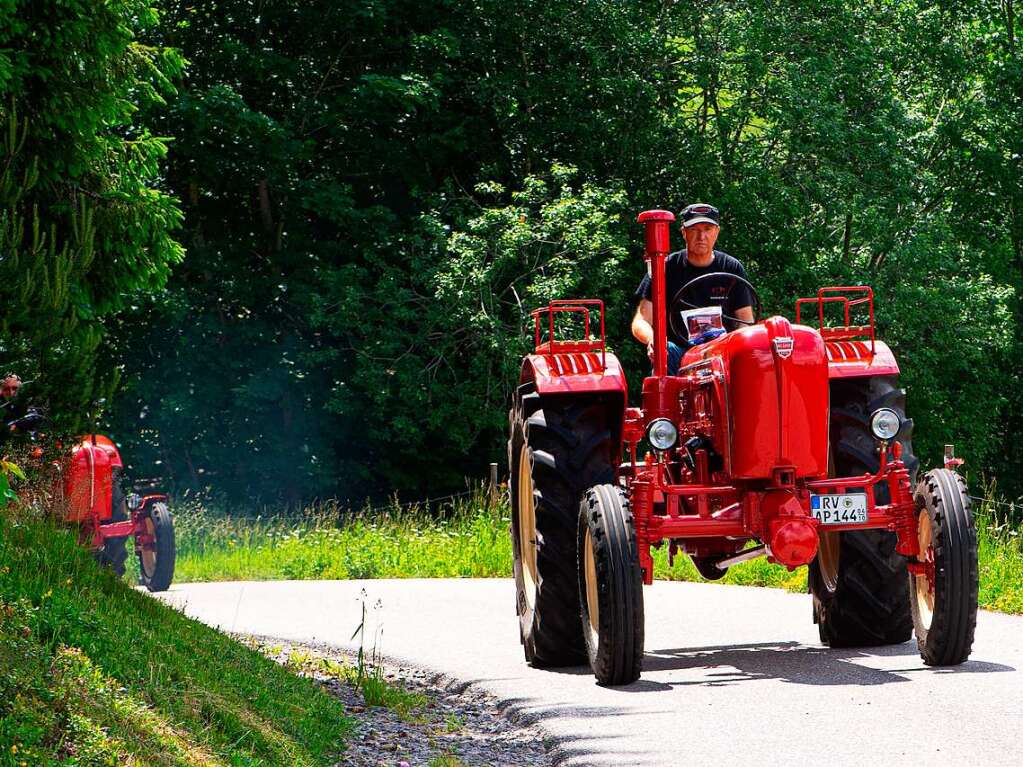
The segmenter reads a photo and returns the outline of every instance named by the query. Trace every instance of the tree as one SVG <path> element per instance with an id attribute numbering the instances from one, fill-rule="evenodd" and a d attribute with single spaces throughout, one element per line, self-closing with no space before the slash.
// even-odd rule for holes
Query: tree
<path id="1" fill-rule="evenodd" d="M 283 2 L 264 4 L 230 0 L 203 5 L 171 1 L 153 44 L 180 47 L 192 63 L 188 82 L 156 122 L 158 132 L 179 136 L 169 156 L 168 184 L 183 200 L 190 258 L 161 296 L 143 304 L 118 330 L 134 369 L 117 411 L 122 436 L 145 424 L 134 450 L 184 486 L 210 486 L 238 498 L 299 500 L 329 493 L 353 499 L 397 490 L 411 496 L 454 487 L 500 454 L 506 401 L 523 348 L 521 315 L 557 292 L 584 292 L 608 301 L 610 335 L 637 381 L 647 364 L 626 328 L 642 268 L 633 216 L 639 210 L 711 199 L 725 212 L 720 247 L 743 260 L 772 312 L 791 314 L 792 299 L 824 284 L 864 282 L 878 289 L 878 324 L 900 356 L 924 458 L 935 461 L 943 441 L 958 441 L 977 466 L 1009 476 L 1007 415 L 1020 408 L 1002 382 L 1016 381 L 1019 367 L 1020 203 L 1019 62 L 1012 5 L 889 0 L 855 6 L 837 1 L 713 0 L 704 4 L 567 2 Z"/>
<path id="2" fill-rule="evenodd" d="M 183 60 L 172 50 L 139 44 L 134 34 L 158 22 L 155 11 L 145 2 L 122 0 L 94 6 L 48 2 L 10 3 L 0 10 L 0 298 L 3 308 L 0 365 L 37 380 L 26 395 L 50 403 L 55 420 L 71 429 L 86 422 L 95 400 L 111 390 L 118 375 L 102 351 L 106 318 L 126 306 L 135 292 L 160 286 L 184 253 L 171 234 L 182 218 L 173 198 L 158 188 L 160 164 L 169 143 L 133 121 L 137 111 L 158 103 L 174 89 L 170 80 L 180 72 Z"/>

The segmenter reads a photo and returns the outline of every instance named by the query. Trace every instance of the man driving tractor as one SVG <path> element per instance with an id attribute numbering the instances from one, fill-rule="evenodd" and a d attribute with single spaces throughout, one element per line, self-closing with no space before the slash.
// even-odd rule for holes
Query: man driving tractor
<path id="1" fill-rule="evenodd" d="M 726 253 L 714 249 L 720 228 L 719 210 L 710 204 L 699 203 L 688 206 L 679 214 L 687 248 L 670 254 L 665 261 L 665 277 L 668 312 L 719 306 L 727 329 L 731 330 L 742 324 L 752 324 L 754 317 L 746 272 L 739 261 Z M 645 275 L 634 295 L 640 299 L 631 327 L 634 338 L 647 345 L 648 353 L 653 359 L 653 310 L 650 275 Z M 676 375 L 685 351 L 690 347 L 714 337 L 713 332 L 684 338 L 677 323 L 668 321 L 668 375 Z M 705 280 L 699 278 L 713 274 L 722 274 Z M 730 281 L 727 275 L 733 275 L 738 279 Z"/>

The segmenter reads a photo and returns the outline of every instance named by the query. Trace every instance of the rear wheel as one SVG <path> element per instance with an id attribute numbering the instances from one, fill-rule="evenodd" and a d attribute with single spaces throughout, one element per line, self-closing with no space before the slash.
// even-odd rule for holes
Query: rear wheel
<path id="1" fill-rule="evenodd" d="M 138 547 L 138 556 L 140 572 L 140 582 L 151 592 L 167 591 L 173 578 L 176 550 L 172 516 L 165 502 L 157 501 L 150 506 L 142 520 L 145 532 L 153 538 L 152 542 Z"/>
<path id="2" fill-rule="evenodd" d="M 606 402 L 595 399 L 542 398 L 528 387 L 520 395 L 511 415 L 511 436 L 509 442 L 510 488 L 512 512 L 513 565 L 516 588 L 516 608 L 526 660 L 536 667 L 585 664 L 587 659 L 580 621 L 579 587 L 576 560 L 577 509 L 584 490 L 593 485 L 614 480 L 613 449 Z"/>
<path id="3" fill-rule="evenodd" d="M 910 586 L 913 622 L 921 655 L 926 664 L 939 666 L 960 664 L 969 657 L 974 637 L 978 605 L 978 558 L 976 534 L 965 482 L 961 476 L 947 469 L 937 469 L 927 473 L 918 485 L 914 495 L 918 511 L 918 536 L 925 573 L 910 575 Z"/>
<path id="4" fill-rule="evenodd" d="M 110 568 L 119 578 L 125 574 L 125 565 L 128 554 L 126 547 L 127 536 L 119 536 L 104 539 L 104 546 L 96 552 L 97 561 L 102 565 Z M 129 517 L 125 496 L 121 483 L 120 471 L 115 468 L 112 478 L 112 514 L 110 519 L 111 523 L 127 521 Z"/>
<path id="5" fill-rule="evenodd" d="M 901 643 L 909 640 L 913 628 L 907 584 L 906 559 L 895 551 L 897 539 L 894 533 L 882 529 L 839 533 L 821 532 L 817 558 L 809 566 L 809 584 L 813 597 L 814 622 L 818 624 L 821 641 L 831 647 L 872 646 Z M 896 439 L 903 447 L 902 458 L 914 480 L 918 463 L 912 451 L 912 420 L 905 418 L 905 392 L 897 386 L 896 376 L 833 381 L 831 388 L 830 458 L 831 476 L 856 476 L 879 469 L 879 452 L 869 426 L 870 415 L 878 408 L 887 407 L 896 411 L 904 421 Z M 878 484 L 875 488 L 875 498 L 878 504 L 889 503 L 888 486 Z"/>
<path id="6" fill-rule="evenodd" d="M 636 681 L 641 673 L 644 639 L 644 616 L 642 572 L 639 562 L 633 515 L 623 489 L 614 484 L 602 484 L 588 490 L 580 505 L 578 521 L 578 563 L 582 625 L 589 662 L 598 682 L 603 685 L 624 685 Z"/>

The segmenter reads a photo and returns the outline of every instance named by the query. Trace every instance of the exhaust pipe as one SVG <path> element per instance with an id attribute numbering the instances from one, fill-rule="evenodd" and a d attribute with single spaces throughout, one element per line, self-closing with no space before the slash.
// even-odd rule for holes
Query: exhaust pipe
<path id="1" fill-rule="evenodd" d="M 736 555 L 719 561 L 715 563 L 716 567 L 723 571 L 736 564 L 758 558 L 767 554 L 767 549 L 766 545 L 761 545 L 757 547 L 743 551 Z"/>

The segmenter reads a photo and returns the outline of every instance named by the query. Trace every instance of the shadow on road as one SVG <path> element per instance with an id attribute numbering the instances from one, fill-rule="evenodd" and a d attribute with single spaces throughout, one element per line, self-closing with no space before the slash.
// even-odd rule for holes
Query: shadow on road
<path id="1" fill-rule="evenodd" d="M 879 647 L 832 649 L 820 646 L 809 646 L 793 641 L 665 649 L 646 652 L 643 663 L 643 673 L 674 671 L 683 672 L 677 680 L 659 681 L 643 678 L 633 684 L 615 689 L 631 692 L 665 690 L 681 686 L 723 686 L 743 682 L 770 679 L 805 685 L 876 685 L 910 681 L 910 674 L 950 674 L 1011 672 L 1017 670 L 1012 666 L 973 660 L 958 666 L 937 668 L 925 666 L 920 659 L 914 642 Z M 549 669 L 553 673 L 572 675 L 590 675 L 589 666 Z M 887 668 L 885 658 L 903 657 L 916 659 L 916 663 L 900 664 L 901 668 Z"/>
<path id="2" fill-rule="evenodd" d="M 643 672 L 674 671 L 686 672 L 680 680 L 663 682 L 643 679 L 621 690 L 643 691 L 693 685 L 720 686 L 764 679 L 776 679 L 794 684 L 815 685 L 876 685 L 910 681 L 908 674 L 988 673 L 1016 671 L 1010 666 L 980 661 L 969 661 L 959 666 L 940 668 L 927 667 L 919 659 L 915 643 L 910 642 L 882 647 L 833 649 L 790 642 L 778 642 L 668 649 L 646 652 L 643 664 Z M 885 659 L 898 656 L 915 657 L 918 662 L 899 669 L 885 668 Z"/>

